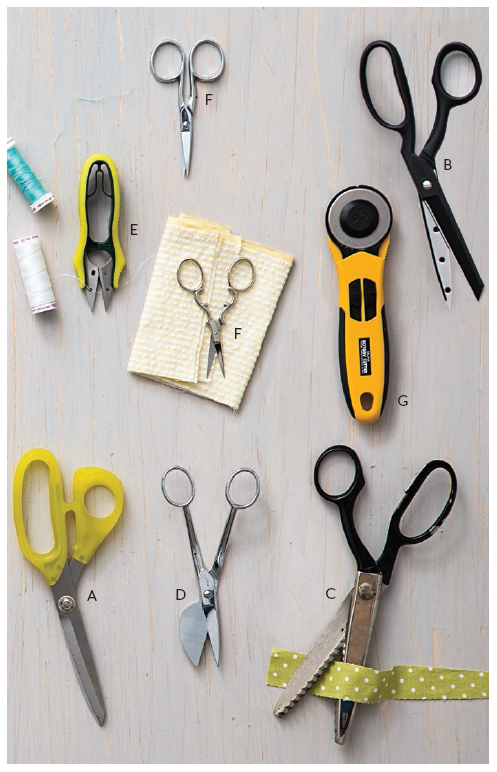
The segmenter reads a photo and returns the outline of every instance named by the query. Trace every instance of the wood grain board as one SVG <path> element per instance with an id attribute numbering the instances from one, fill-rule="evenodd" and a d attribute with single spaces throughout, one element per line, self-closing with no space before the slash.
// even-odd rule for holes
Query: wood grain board
<path id="1" fill-rule="evenodd" d="M 359 709 L 347 745 L 338 747 L 333 738 L 334 705 L 309 696 L 283 720 L 272 716 L 277 691 L 264 683 L 271 646 L 307 651 L 353 583 L 355 568 L 335 511 L 318 496 L 312 483 L 312 469 L 320 452 L 335 442 L 352 445 L 362 460 L 367 485 L 356 506 L 357 529 L 375 556 L 380 553 L 390 515 L 414 475 L 431 458 L 447 459 L 458 473 L 459 493 L 448 523 L 431 541 L 400 554 L 389 592 L 380 606 L 368 660 L 374 668 L 405 664 L 488 669 L 488 286 L 478 304 L 454 261 L 452 313 L 446 310 L 434 271 L 415 190 L 399 153 L 399 137 L 375 124 L 362 101 L 358 75 L 360 54 L 369 41 L 381 38 L 394 42 L 403 58 L 414 101 L 420 150 L 432 126 L 436 104 L 430 76 L 441 45 L 460 39 L 475 49 L 483 70 L 483 87 L 475 100 L 453 112 L 438 163 L 440 181 L 484 281 L 488 283 L 488 10 L 484 8 L 324 9 L 12 8 L 8 10 L 8 129 L 23 156 L 57 200 L 34 216 L 12 179 L 8 187 L 8 349 L 9 417 L 8 578 L 9 761 L 16 763 L 482 763 L 488 762 L 488 701 L 389 702 Z M 239 412 L 127 373 L 126 368 L 154 262 L 167 218 L 182 212 L 229 224 L 237 234 L 296 256 Z M 108 714 L 104 728 L 97 727 L 79 690 L 48 587 L 19 551 L 11 514 L 11 480 L 20 455 L 32 447 L 49 448 L 59 461 L 67 497 L 74 470 L 90 464 L 112 470 L 123 482 L 126 506 L 121 520 L 81 577 L 79 592 L 84 620 L 100 676 Z M 391 351 L 390 390 L 384 415 L 374 426 L 359 425 L 350 417 L 342 394 L 337 357 L 338 289 L 324 225 L 326 206 L 339 189 L 361 183 L 375 186 L 391 200 L 394 222 L 384 278 Z M 159 485 L 163 471 L 175 463 L 189 468 L 198 488 L 192 511 L 206 563 L 213 557 L 227 512 L 223 485 L 236 467 L 252 466 L 262 479 L 257 505 L 237 516 L 219 589 L 221 661 L 218 669 L 209 650 L 194 669 L 180 647 L 179 614 L 197 595 L 183 514 L 166 504 Z M 107 313 L 99 297 L 92 315 L 71 264 L 79 234 L 77 195 L 80 170 L 86 158 L 97 151 L 110 155 L 119 170 L 122 207 L 119 235 L 128 264 Z M 149 73 L 149 55 L 161 38 L 178 39 L 186 50 L 201 37 L 215 38 L 224 48 L 227 70 L 216 84 L 199 84 L 190 177 L 182 179 L 176 85 L 158 84 Z M 40 236 L 59 309 L 31 317 L 10 241 L 35 232 Z M 42 475 L 32 475 L 29 529 L 36 546 L 48 548 L 46 504 Z M 417 510 L 427 525 L 439 501 L 430 488 Z M 187 598 L 176 601 L 176 588 L 184 588 Z M 390 80 L 383 67 L 378 84 Z M 85 600 L 93 589 L 98 602 Z"/>

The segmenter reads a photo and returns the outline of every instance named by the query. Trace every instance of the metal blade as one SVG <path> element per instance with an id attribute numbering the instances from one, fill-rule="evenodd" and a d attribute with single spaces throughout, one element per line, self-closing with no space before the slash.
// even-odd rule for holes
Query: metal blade
<path id="1" fill-rule="evenodd" d="M 184 177 L 189 175 L 191 151 L 191 133 L 190 129 L 181 132 L 182 150 L 182 165 Z"/>
<path id="2" fill-rule="evenodd" d="M 347 625 L 347 634 L 344 651 L 343 660 L 359 666 L 364 666 L 369 647 L 382 587 L 381 574 L 358 571 L 350 603 L 350 614 Z M 357 703 L 350 700 L 340 700 L 336 704 L 335 741 L 339 744 L 343 744 L 356 708 Z"/>
<path id="3" fill-rule="evenodd" d="M 446 303 L 449 310 L 451 310 L 452 300 L 451 261 L 450 257 L 452 253 L 439 226 L 434 217 L 428 204 L 424 201 L 420 199 L 421 206 L 426 230 L 431 249 L 432 257 L 442 292 Z"/>
<path id="4" fill-rule="evenodd" d="M 212 365 L 216 351 L 212 338 L 211 336 L 208 355 L 207 376 L 208 378 L 212 367 Z"/>
<path id="5" fill-rule="evenodd" d="M 103 297 L 104 302 L 105 310 L 107 310 L 109 304 L 112 296 L 113 291 L 112 282 L 112 263 L 110 260 L 107 264 L 99 268 L 99 274 Z"/>
<path id="6" fill-rule="evenodd" d="M 300 665 L 275 705 L 274 714 L 280 716 L 287 713 L 305 694 L 330 663 L 340 657 L 345 642 L 347 621 L 349 616 L 352 593 L 352 589 L 342 603 L 334 617 L 321 634 L 304 661 Z"/>
<path id="7" fill-rule="evenodd" d="M 219 667 L 220 640 L 219 625 L 217 610 L 214 608 L 208 613 L 206 621 L 207 625 L 207 630 L 216 663 Z"/>
<path id="8" fill-rule="evenodd" d="M 79 576 L 84 565 L 76 560 L 66 564 L 58 580 L 51 588 L 78 680 L 89 707 L 99 725 L 103 724 L 105 717 L 105 709 L 94 661 L 76 600 L 75 582 Z M 74 566 L 70 565 L 74 562 Z"/>
<path id="9" fill-rule="evenodd" d="M 86 297 L 91 310 L 93 311 L 95 302 L 99 278 L 99 272 L 97 267 L 91 263 L 86 254 L 84 259 L 85 265 L 85 277 L 86 285 L 85 287 Z"/>
<path id="10" fill-rule="evenodd" d="M 225 377 L 224 364 L 221 343 L 216 343 L 214 344 L 216 351 L 217 357 L 221 370 L 223 377 Z"/>
<path id="11" fill-rule="evenodd" d="M 208 630 L 207 622 L 201 602 L 198 601 L 186 607 L 182 612 L 180 618 L 180 636 L 181 642 L 186 653 L 193 664 L 197 667 L 199 662 Z"/>

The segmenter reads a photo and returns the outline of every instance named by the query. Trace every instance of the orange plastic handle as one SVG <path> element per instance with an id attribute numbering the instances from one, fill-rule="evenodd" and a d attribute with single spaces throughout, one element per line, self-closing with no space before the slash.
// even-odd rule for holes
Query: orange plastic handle
<path id="1" fill-rule="evenodd" d="M 66 516 L 68 512 L 75 512 L 75 542 L 72 557 L 85 564 L 89 561 L 98 547 L 116 524 L 122 512 L 124 501 L 124 495 L 121 481 L 112 473 L 99 468 L 87 467 L 76 470 L 73 480 L 73 502 L 65 502 L 63 495 L 62 481 L 59 467 L 53 454 L 43 449 L 32 449 L 22 456 L 15 471 L 13 493 L 14 522 L 21 551 L 32 564 L 39 569 L 49 585 L 55 584 L 63 569 L 68 556 L 68 550 L 66 526 Z M 48 553 L 37 553 L 29 544 L 24 525 L 22 501 L 24 476 L 29 465 L 37 460 L 47 465 L 49 472 L 49 498 L 51 522 L 54 540 L 54 547 Z M 112 512 L 105 517 L 95 517 L 86 509 L 85 498 L 88 491 L 95 486 L 104 486 L 114 494 L 115 502 Z"/>

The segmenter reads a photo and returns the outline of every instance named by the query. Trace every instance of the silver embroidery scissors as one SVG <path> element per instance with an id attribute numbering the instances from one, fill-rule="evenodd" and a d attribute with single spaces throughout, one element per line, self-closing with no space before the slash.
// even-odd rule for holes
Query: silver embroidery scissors
<path id="1" fill-rule="evenodd" d="M 216 664 L 219 665 L 220 640 L 217 607 L 217 589 L 235 516 L 238 510 L 248 508 L 253 505 L 259 496 L 260 484 L 257 474 L 249 468 L 240 468 L 231 475 L 226 484 L 225 493 L 230 509 L 212 566 L 208 571 L 204 566 L 189 507 L 195 495 L 195 488 L 193 480 L 189 472 L 180 466 L 174 466 L 167 469 L 162 478 L 161 485 L 163 494 L 170 505 L 183 508 L 190 544 L 192 556 L 198 580 L 199 600 L 184 608 L 180 617 L 180 639 L 186 653 L 194 665 L 198 666 L 206 638 L 209 637 Z M 234 478 L 243 473 L 253 476 L 255 483 L 255 491 L 251 498 L 247 498 L 245 503 L 236 503 L 230 491 Z M 189 495 L 180 501 L 174 500 L 167 491 L 166 480 L 172 471 L 177 471 L 187 476 L 189 484 Z"/>
<path id="2" fill-rule="evenodd" d="M 217 80 L 223 72 L 225 64 L 224 54 L 220 45 L 215 41 L 208 39 L 199 40 L 191 48 L 188 59 L 190 90 L 189 97 L 185 101 L 183 88 L 186 60 L 185 54 L 179 43 L 170 39 L 166 39 L 159 42 L 152 51 L 150 59 L 150 66 L 153 76 L 162 83 L 170 83 L 178 80 L 178 101 L 180 124 L 182 155 L 182 169 L 185 176 L 189 174 L 192 140 L 193 115 L 195 106 L 195 79 L 204 82 L 211 82 Z M 220 65 L 218 71 L 213 76 L 205 76 L 200 74 L 194 69 L 193 58 L 195 51 L 203 44 L 213 45 L 220 54 Z M 181 58 L 180 70 L 172 76 L 164 77 L 157 74 L 154 65 L 155 56 L 160 48 L 167 45 L 175 47 L 179 51 Z"/>
<path id="3" fill-rule="evenodd" d="M 207 316 L 207 324 L 210 329 L 211 337 L 208 357 L 207 378 L 210 373 L 214 359 L 216 355 L 224 378 L 225 373 L 221 339 L 221 327 L 224 322 L 224 315 L 232 308 L 236 301 L 238 293 L 243 292 L 251 287 L 255 278 L 255 272 L 252 262 L 247 258 L 239 258 L 232 263 L 227 274 L 228 290 L 231 294 L 231 299 L 225 303 L 222 311 L 218 319 L 214 319 L 211 314 L 208 305 L 201 302 L 199 296 L 203 292 L 204 280 L 202 268 L 199 262 L 193 258 L 187 258 L 180 263 L 177 270 L 177 280 L 182 289 L 194 295 L 195 301 Z M 200 282 L 196 285 L 189 285 L 184 283 L 181 278 L 181 268 L 187 263 L 193 263 L 200 271 Z M 242 285 L 237 285 L 234 276 L 236 267 L 243 263 L 248 264 L 250 271 L 248 282 Z"/>

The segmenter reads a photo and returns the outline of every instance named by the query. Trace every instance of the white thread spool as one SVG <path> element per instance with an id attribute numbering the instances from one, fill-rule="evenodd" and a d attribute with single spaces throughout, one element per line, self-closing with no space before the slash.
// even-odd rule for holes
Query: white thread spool
<path id="1" fill-rule="evenodd" d="M 53 291 L 38 235 L 16 239 L 13 244 L 20 269 L 24 287 L 32 313 L 39 313 L 57 308 Z"/>

